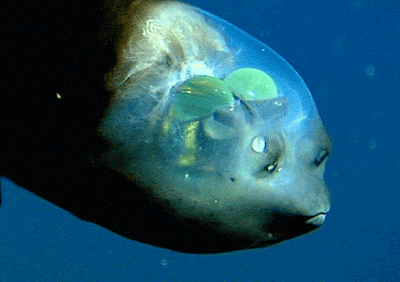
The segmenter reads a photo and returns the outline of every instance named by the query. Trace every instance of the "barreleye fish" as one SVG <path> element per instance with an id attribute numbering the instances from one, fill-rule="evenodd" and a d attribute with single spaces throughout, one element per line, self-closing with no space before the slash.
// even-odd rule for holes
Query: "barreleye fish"
<path id="1" fill-rule="evenodd" d="M 55 53 L 67 58 L 81 52 L 91 58 L 97 56 L 105 68 L 105 84 L 97 84 L 100 80 L 89 78 L 103 71 L 96 60 L 84 59 L 86 69 L 76 69 L 76 76 L 67 76 L 58 89 L 56 84 L 42 91 L 23 89 L 8 98 L 2 149 L 1 173 L 26 189 L 85 220 L 99 225 L 127 238 L 160 247 L 187 253 L 217 253 L 265 247 L 305 234 L 321 226 L 330 208 L 330 195 L 324 180 L 325 164 L 332 151 L 332 145 L 307 86 L 297 72 L 281 57 L 265 44 L 220 18 L 202 10 L 179 2 L 136 1 L 128 4 L 117 3 L 105 17 L 111 23 L 103 27 L 104 46 L 113 47 L 115 54 L 101 53 L 91 44 L 80 50 L 61 48 Z M 72 66 L 63 70 L 67 73 L 74 71 Z M 34 71 L 37 81 L 42 76 Z"/>

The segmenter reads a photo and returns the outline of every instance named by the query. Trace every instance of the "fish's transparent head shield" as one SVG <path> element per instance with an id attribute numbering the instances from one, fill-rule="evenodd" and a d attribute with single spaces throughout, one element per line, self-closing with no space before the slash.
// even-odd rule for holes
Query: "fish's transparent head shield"
<path id="1" fill-rule="evenodd" d="M 313 215 L 329 210 L 329 194 L 323 182 L 323 170 L 309 166 L 317 157 L 330 150 L 330 143 L 309 91 L 300 76 L 287 62 L 266 45 L 221 19 L 196 8 L 176 3 L 171 6 L 165 3 L 146 12 L 141 20 L 135 22 L 120 44 L 117 65 L 108 75 L 107 84 L 113 95 L 110 105 L 99 127 L 99 133 L 110 143 L 110 149 L 103 156 L 109 166 L 126 176 L 159 200 L 165 202 L 183 217 L 198 218 L 206 222 L 214 215 L 212 220 L 227 230 L 238 230 L 258 241 L 278 239 L 279 235 L 271 235 L 266 225 L 274 220 L 277 213 Z M 311 189 L 308 183 L 315 183 Z"/>

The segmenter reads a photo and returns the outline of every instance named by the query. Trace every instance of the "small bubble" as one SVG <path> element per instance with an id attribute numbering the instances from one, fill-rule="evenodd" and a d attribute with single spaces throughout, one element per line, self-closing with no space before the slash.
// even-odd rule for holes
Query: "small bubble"
<path id="1" fill-rule="evenodd" d="M 371 77 L 372 76 L 374 75 L 375 71 L 375 66 L 373 65 L 369 65 L 365 70 L 366 75 Z"/>
<path id="2" fill-rule="evenodd" d="M 168 261 L 164 259 L 161 260 L 161 265 L 164 266 L 168 265 Z"/>
<path id="3" fill-rule="evenodd" d="M 374 150 L 378 147 L 378 143 L 374 140 L 370 140 L 369 144 L 368 146 L 371 151 L 376 151 Z"/>

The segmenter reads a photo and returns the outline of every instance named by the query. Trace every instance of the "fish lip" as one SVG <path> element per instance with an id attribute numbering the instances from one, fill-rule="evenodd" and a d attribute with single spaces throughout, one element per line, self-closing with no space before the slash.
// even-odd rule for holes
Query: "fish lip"
<path id="1" fill-rule="evenodd" d="M 304 222 L 307 224 L 318 226 L 320 226 L 325 222 L 326 214 L 325 212 L 322 212 L 317 214 L 313 216 L 312 216 Z"/>

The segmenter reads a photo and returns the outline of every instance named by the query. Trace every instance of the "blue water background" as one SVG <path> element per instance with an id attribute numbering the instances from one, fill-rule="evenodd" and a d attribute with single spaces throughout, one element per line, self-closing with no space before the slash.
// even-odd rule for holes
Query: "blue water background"
<path id="1" fill-rule="evenodd" d="M 400 54 L 400 1 L 367 0 L 325 1 L 318 0 L 288 1 L 239 0 L 235 1 L 193 1 L 188 2 L 217 15 L 234 24 L 270 46 L 288 61 L 301 75 L 310 89 L 325 125 L 334 142 L 334 153 L 327 165 L 326 180 L 332 192 L 332 207 L 322 228 L 312 233 L 269 248 L 216 255 L 187 255 L 146 245 L 120 237 L 96 225 L 81 221 L 70 214 L 18 187 L 5 178 L 1 178 L 3 202 L 0 212 L 0 281 L 239 281 L 400 281 Z"/>

